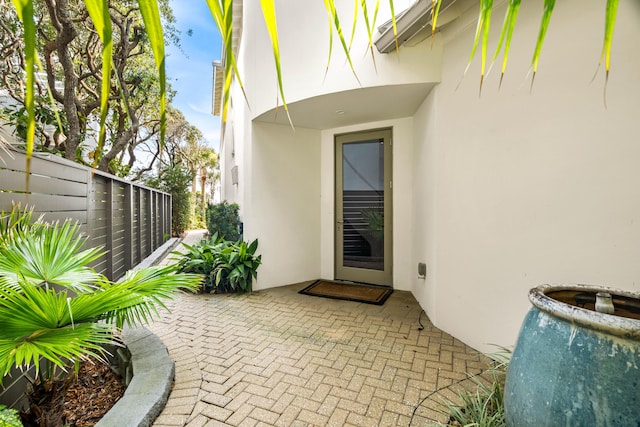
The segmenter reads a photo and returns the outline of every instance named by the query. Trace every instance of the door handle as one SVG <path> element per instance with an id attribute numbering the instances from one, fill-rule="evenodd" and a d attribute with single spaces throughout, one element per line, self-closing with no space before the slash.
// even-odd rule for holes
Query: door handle
<path id="1" fill-rule="evenodd" d="M 338 220 L 337 223 L 344 223 L 344 220 Z"/>

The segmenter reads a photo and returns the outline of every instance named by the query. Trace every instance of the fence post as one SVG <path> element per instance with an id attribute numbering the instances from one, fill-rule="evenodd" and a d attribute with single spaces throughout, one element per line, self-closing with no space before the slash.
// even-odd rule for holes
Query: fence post
<path id="1" fill-rule="evenodd" d="M 124 232 L 125 244 L 124 249 L 125 267 L 127 271 L 134 267 L 133 252 L 133 231 L 134 223 L 133 219 L 134 215 L 133 210 L 134 209 L 133 202 L 133 185 L 129 183 L 125 185 L 124 196 L 124 225 L 125 229 Z"/>
<path id="2" fill-rule="evenodd" d="M 168 193 L 167 199 L 168 197 L 168 232 L 171 237 L 172 233 L 172 195 Z"/>
<path id="3" fill-rule="evenodd" d="M 135 247 L 136 255 L 136 262 L 139 263 L 142 259 L 142 248 L 143 244 L 142 235 L 143 211 L 141 194 L 143 190 L 139 187 L 135 186 L 135 211 L 137 212 L 136 227 L 136 249 Z"/>
<path id="4" fill-rule="evenodd" d="M 110 280 L 114 280 L 113 261 L 113 204 L 114 202 L 113 179 L 107 179 L 106 189 L 107 193 L 107 204 L 106 209 L 107 213 L 106 224 L 106 246 L 105 248 L 107 252 L 106 257 L 106 275 Z"/>
<path id="5" fill-rule="evenodd" d="M 163 221 L 164 227 L 164 234 L 170 237 L 171 237 L 171 230 L 170 226 L 171 222 L 171 206 L 170 202 L 171 200 L 170 198 L 171 196 L 165 193 L 164 198 L 164 223 Z"/>
<path id="6" fill-rule="evenodd" d="M 147 239 L 145 243 L 146 250 L 145 257 L 151 254 L 153 250 L 153 213 L 152 209 L 153 193 L 151 190 L 147 190 L 148 194 L 146 201 L 147 202 L 145 208 L 147 215 L 147 221 L 146 225 L 147 235 Z"/>
<path id="7" fill-rule="evenodd" d="M 93 174 L 91 169 L 87 169 L 87 180 L 86 203 L 86 234 L 88 238 L 87 241 L 92 248 L 94 245 L 91 241 L 94 237 L 95 221 L 93 211 L 94 207 L 94 203 L 93 199 L 94 195 Z"/>

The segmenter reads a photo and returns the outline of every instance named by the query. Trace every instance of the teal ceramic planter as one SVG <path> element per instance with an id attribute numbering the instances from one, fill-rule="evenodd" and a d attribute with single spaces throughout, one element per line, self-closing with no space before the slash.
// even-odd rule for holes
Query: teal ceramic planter
<path id="1" fill-rule="evenodd" d="M 525 317 L 508 369 L 504 397 L 507 425 L 511 427 L 532 426 L 627 426 L 640 427 L 640 294 L 610 289 L 579 285 L 547 286 L 531 289 L 529 298 L 533 306 Z M 603 293 L 610 294 L 615 311 L 607 315 L 606 297 Z M 597 301 L 600 312 L 595 311 L 597 294 L 603 295 Z"/>

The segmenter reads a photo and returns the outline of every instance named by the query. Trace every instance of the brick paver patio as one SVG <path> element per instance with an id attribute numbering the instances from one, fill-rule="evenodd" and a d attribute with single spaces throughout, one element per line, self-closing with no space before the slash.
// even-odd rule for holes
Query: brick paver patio
<path id="1" fill-rule="evenodd" d="M 308 283 L 303 283 L 242 295 L 183 295 L 170 304 L 172 312 L 149 326 L 165 343 L 176 366 L 175 383 L 166 406 L 153 426 L 256 426 L 260 425 L 297 426 L 422 426 L 446 422 L 447 416 L 442 412 L 444 399 L 455 400 L 458 388 L 473 385 L 468 376 L 482 373 L 487 367 L 487 358 L 431 325 L 410 292 L 395 291 L 383 306 L 379 306 L 307 296 L 296 293 Z M 191 232 L 187 241 L 197 240 L 201 234 Z M 420 330 L 419 316 L 425 329 Z"/>

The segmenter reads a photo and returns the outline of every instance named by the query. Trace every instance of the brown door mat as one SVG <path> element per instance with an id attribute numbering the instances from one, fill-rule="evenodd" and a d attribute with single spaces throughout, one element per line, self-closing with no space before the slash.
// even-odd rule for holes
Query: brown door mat
<path id="1" fill-rule="evenodd" d="M 393 288 L 364 284 L 358 284 L 342 283 L 325 280 L 316 280 L 308 286 L 300 291 L 300 294 L 352 301 L 378 305 L 383 305 L 386 300 L 393 292 Z"/>

